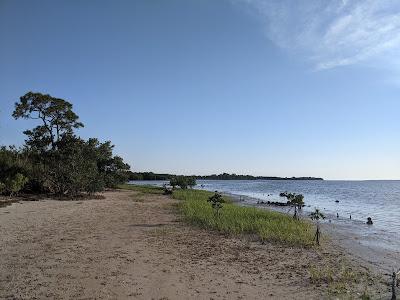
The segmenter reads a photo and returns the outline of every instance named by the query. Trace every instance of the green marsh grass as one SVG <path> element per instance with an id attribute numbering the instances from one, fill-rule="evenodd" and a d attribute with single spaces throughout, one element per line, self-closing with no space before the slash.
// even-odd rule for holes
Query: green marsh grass
<path id="1" fill-rule="evenodd" d="M 216 215 L 210 204 L 206 201 L 213 193 L 205 191 L 193 190 L 175 190 L 172 196 L 176 199 L 183 200 L 179 206 L 183 219 L 189 223 L 205 228 L 217 230 L 224 233 L 239 234 L 255 234 L 263 241 L 271 241 L 300 246 L 311 246 L 313 242 L 314 231 L 313 226 L 310 222 L 301 220 L 295 220 L 290 216 L 277 212 L 248 207 L 239 206 L 231 203 L 227 197 L 224 197 L 227 203 L 224 203 L 219 215 Z"/>
<path id="2" fill-rule="evenodd" d="M 216 230 L 224 233 L 235 234 L 254 234 L 258 236 L 261 241 L 270 241 L 283 243 L 293 245 L 308 247 L 313 244 L 314 230 L 313 226 L 310 222 L 302 220 L 295 220 L 290 216 L 282 213 L 250 207 L 244 207 L 233 204 L 229 197 L 224 196 L 225 201 L 219 215 L 216 215 L 210 204 L 207 200 L 214 193 L 207 191 L 187 189 L 186 190 L 178 189 L 173 192 L 172 197 L 181 201 L 178 206 L 180 212 L 184 221 L 191 224 L 204 228 Z M 124 184 L 118 188 L 125 189 L 151 194 L 163 194 L 163 189 L 159 187 Z"/>

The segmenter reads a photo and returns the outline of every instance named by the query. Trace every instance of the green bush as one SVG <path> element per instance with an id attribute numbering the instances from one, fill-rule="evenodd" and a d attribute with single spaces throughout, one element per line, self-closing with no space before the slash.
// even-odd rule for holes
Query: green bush
<path id="1" fill-rule="evenodd" d="M 6 179 L 4 185 L 4 190 L 11 195 L 14 195 L 21 191 L 25 185 L 28 181 L 28 178 L 23 175 L 19 173 L 18 173 L 13 176 Z"/>
<path id="2" fill-rule="evenodd" d="M 195 178 L 191 177 L 181 176 L 175 176 L 170 179 L 170 184 L 174 189 L 177 185 L 178 186 L 182 189 L 184 189 L 184 190 L 188 188 L 188 186 L 192 187 L 197 184 L 196 183 Z"/>
<path id="3" fill-rule="evenodd" d="M 219 215 L 219 211 L 223 206 L 224 201 L 222 195 L 220 194 L 216 191 L 214 195 L 210 196 L 207 200 L 209 202 L 210 202 L 212 207 L 217 215 Z"/>
<path id="4" fill-rule="evenodd" d="M 93 193 L 101 191 L 108 187 L 116 187 L 117 185 L 126 181 L 124 174 L 129 167 L 128 165 L 124 164 L 121 158 L 112 156 L 112 146 L 109 142 L 101 143 L 96 139 L 90 139 L 86 141 L 79 138 L 78 137 L 64 137 L 60 142 L 59 140 L 57 149 L 48 151 L 44 159 L 47 171 L 44 185 L 49 192 L 60 195 L 74 196 L 82 192 Z"/>
<path id="5" fill-rule="evenodd" d="M 27 164 L 26 158 L 22 152 L 14 147 L 0 147 L 0 193 L 11 195 L 17 194 L 21 189 L 23 189 L 28 180 L 26 176 L 27 170 L 26 168 Z"/>

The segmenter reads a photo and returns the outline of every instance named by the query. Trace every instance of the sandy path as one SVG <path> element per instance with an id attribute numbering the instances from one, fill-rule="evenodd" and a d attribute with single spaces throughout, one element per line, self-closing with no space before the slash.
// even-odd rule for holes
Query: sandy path
<path id="1" fill-rule="evenodd" d="M 106 199 L 79 201 L 63 201 L 47 200 L 17 203 L 0 209 L 0 299 L 7 299 L 180 299 L 321 299 L 321 288 L 310 285 L 307 269 L 313 259 L 318 259 L 317 253 L 273 245 L 260 245 L 186 226 L 177 221 L 172 205 L 175 201 L 164 196 L 144 195 L 129 191 L 106 192 Z"/>

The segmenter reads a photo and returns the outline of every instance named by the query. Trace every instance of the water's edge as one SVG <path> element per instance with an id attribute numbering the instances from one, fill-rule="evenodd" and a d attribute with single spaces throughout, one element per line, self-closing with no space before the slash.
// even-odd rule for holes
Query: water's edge
<path id="1" fill-rule="evenodd" d="M 381 272 L 389 272 L 400 267 L 400 181 L 372 181 L 364 182 L 342 181 L 306 182 L 274 181 L 237 181 L 199 180 L 195 189 L 219 192 L 231 197 L 237 205 L 249 206 L 282 212 L 288 214 L 293 214 L 293 209 L 265 204 L 257 204 L 258 201 L 278 201 L 282 202 L 286 200 L 279 197 L 279 193 L 285 191 L 300 193 L 304 194 L 306 206 L 301 213 L 301 217 L 307 219 L 314 208 L 318 208 L 325 214 L 326 218 L 322 223 L 323 234 L 329 235 L 334 244 L 343 249 L 353 257 L 359 259 L 364 266 L 371 267 Z M 160 186 L 167 181 L 148 182 L 131 182 L 135 184 L 149 184 L 155 186 Z M 374 225 L 366 225 L 366 216 L 372 216 Z"/>
<path id="2" fill-rule="evenodd" d="M 363 266 L 385 275 L 390 275 L 394 266 L 399 266 L 399 253 L 396 254 L 376 244 L 367 245 L 363 244 L 369 240 L 364 240 L 352 232 L 352 225 L 348 223 L 340 223 L 336 222 L 332 223 L 327 222 L 322 224 L 322 234 L 326 233 L 328 237 L 352 258 L 356 260 Z M 277 211 L 286 214 L 292 214 L 287 208 L 283 208 L 264 205 L 256 205 L 244 202 L 247 200 L 259 201 L 260 199 L 242 195 L 224 192 L 223 194 L 232 199 L 234 204 L 244 206 L 256 207 L 260 209 L 264 209 L 273 211 Z M 307 218 L 304 214 L 301 218 Z M 329 217 L 335 218 L 333 215 Z"/>

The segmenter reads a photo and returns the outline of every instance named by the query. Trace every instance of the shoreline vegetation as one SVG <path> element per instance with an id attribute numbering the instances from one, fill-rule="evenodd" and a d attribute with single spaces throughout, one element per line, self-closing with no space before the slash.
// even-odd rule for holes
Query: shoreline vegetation
<path id="1" fill-rule="evenodd" d="M 66 100 L 53 97 L 47 94 L 28 92 L 15 103 L 12 115 L 14 119 L 34 120 L 36 126 L 23 132 L 26 136 L 25 142 L 22 147 L 8 146 L 0 146 L 0 194 L 12 197 L 21 193 L 35 195 L 43 194 L 63 198 L 75 198 L 84 195 L 91 195 L 103 191 L 107 188 L 114 188 L 116 185 L 127 181 L 127 177 L 130 166 L 124 162 L 123 158 L 113 154 L 113 146 L 110 141 L 101 142 L 96 138 L 90 138 L 86 140 L 78 136 L 75 131 L 85 126 L 73 110 L 73 105 Z"/>
<path id="2" fill-rule="evenodd" d="M 387 292 L 385 280 L 367 267 L 362 267 L 351 262 L 352 258 L 344 254 L 337 245 L 332 244 L 328 236 L 323 236 L 321 245 L 317 245 L 314 239 L 317 225 L 308 220 L 301 219 L 297 220 L 289 215 L 279 212 L 251 207 L 238 206 L 227 194 L 223 196 L 224 203 L 220 213 L 216 215 L 208 200 L 215 194 L 209 191 L 177 188 L 172 191 L 170 198 L 179 200 L 175 207 L 176 212 L 184 223 L 213 232 L 217 232 L 225 236 L 230 236 L 258 243 L 262 245 L 274 245 L 288 249 L 296 249 L 300 252 L 317 254 L 320 264 L 308 265 L 309 283 L 318 287 L 326 286 L 326 299 L 374 299 Z M 146 194 L 161 195 L 165 192 L 164 188 L 147 185 L 123 184 L 117 188 Z"/>
<path id="3" fill-rule="evenodd" d="M 253 235 L 262 242 L 279 242 L 286 245 L 295 246 L 309 247 L 313 245 L 313 237 L 314 233 L 313 226 L 310 222 L 303 220 L 295 220 L 291 216 L 268 210 L 263 210 L 252 207 L 243 207 L 235 204 L 228 198 L 224 204 L 219 215 L 215 214 L 211 206 L 207 201 L 214 193 L 209 192 L 192 190 L 176 190 L 173 194 L 173 199 L 183 200 L 179 208 L 184 220 L 188 223 L 208 229 L 214 229 L 223 233 L 239 235 L 245 234 L 249 235 Z"/>
<path id="4" fill-rule="evenodd" d="M 134 172 L 128 171 L 128 179 L 132 181 L 138 181 L 143 180 L 147 181 L 158 180 L 169 180 L 175 177 L 183 177 L 194 178 L 200 180 L 324 180 L 323 178 L 315 177 L 287 177 L 265 176 L 241 175 L 224 173 L 220 174 L 204 175 L 189 175 L 191 176 L 168 174 L 159 174 L 151 172 Z"/>
<path id="5" fill-rule="evenodd" d="M 189 189 L 175 189 L 172 194 L 173 199 L 182 200 L 179 205 L 179 212 L 185 222 L 202 228 L 216 230 L 223 233 L 238 235 L 244 234 L 251 235 L 262 242 L 278 242 L 292 246 L 311 247 L 314 243 L 313 239 L 314 235 L 314 226 L 310 221 L 304 220 L 297 220 L 288 215 L 277 212 L 250 207 L 244 207 L 234 204 L 229 197 L 223 195 L 224 203 L 220 214 L 216 214 L 211 205 L 206 201 L 215 194 L 208 191 Z M 148 186 L 140 186 L 125 184 L 117 186 L 122 189 L 128 189 L 153 194 L 164 194 L 164 188 Z"/>

